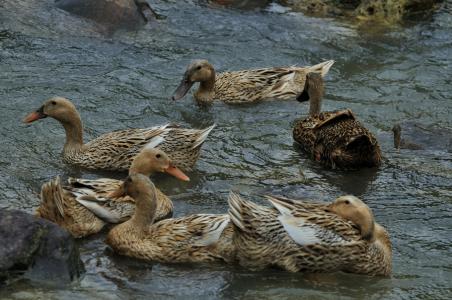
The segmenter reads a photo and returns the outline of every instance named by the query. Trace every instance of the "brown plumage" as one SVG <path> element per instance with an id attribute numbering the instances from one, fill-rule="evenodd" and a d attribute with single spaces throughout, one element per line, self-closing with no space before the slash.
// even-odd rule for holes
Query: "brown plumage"
<path id="1" fill-rule="evenodd" d="M 378 142 L 372 133 L 367 130 L 356 118 L 352 111 L 349 109 L 327 112 L 321 112 L 321 102 L 324 90 L 322 77 L 315 73 L 309 73 L 307 77 L 305 89 L 298 97 L 298 101 L 310 101 L 310 114 L 308 118 L 296 121 L 293 130 L 293 138 L 305 152 L 311 154 L 314 159 L 332 168 L 346 168 L 373 167 L 381 165 L 381 151 Z"/>
<path id="2" fill-rule="evenodd" d="M 62 186 L 59 176 L 58 177 L 42 185 L 41 191 L 41 202 L 36 214 L 55 223 L 68 230 L 73 236 L 78 238 L 99 232 L 107 223 L 120 223 L 130 218 L 135 210 L 135 201 L 129 196 L 115 196 L 114 192 L 124 183 L 119 180 L 103 178 L 91 180 L 87 179 L 69 178 L 67 186 Z M 172 165 L 166 154 L 162 150 L 145 148 L 135 158 L 129 171 L 130 174 L 138 173 L 148 176 L 155 172 L 166 172 L 182 180 L 188 181 L 188 177 Z M 173 204 L 167 196 L 157 189 L 158 205 L 156 215 L 156 221 L 172 216 Z"/>
<path id="3" fill-rule="evenodd" d="M 122 171 L 128 170 L 133 159 L 144 146 L 149 145 L 165 151 L 175 165 L 184 170 L 191 170 L 199 156 L 201 147 L 214 125 L 201 130 L 179 128 L 169 124 L 142 129 L 127 129 L 104 134 L 85 144 L 83 138 L 82 122 L 79 114 L 74 105 L 67 98 L 55 97 L 47 100 L 37 111 L 30 113 L 24 120 L 27 124 L 48 116 L 58 120 L 66 130 L 66 142 L 63 149 L 63 160 L 67 163 L 90 169 L 98 169 Z"/>
<path id="4" fill-rule="evenodd" d="M 251 103 L 269 99 L 295 99 L 297 95 L 301 93 L 305 84 L 306 74 L 310 72 L 315 72 L 323 76 L 327 74 L 334 61 L 326 61 L 313 66 L 303 67 L 283 67 L 267 68 L 227 72 L 216 74 L 213 66 L 207 60 L 194 60 L 188 67 L 180 84 L 173 96 L 173 100 L 178 100 L 185 96 L 195 82 L 200 82 L 199 89 L 195 92 L 194 97 L 198 104 L 203 105 L 210 104 L 216 99 L 230 104 Z"/>
<path id="5" fill-rule="evenodd" d="M 253 269 L 261 269 L 266 267 L 275 266 L 291 272 L 326 272 L 341 271 L 362 274 L 373 275 L 390 276 L 392 265 L 392 250 L 389 236 L 383 227 L 374 222 L 373 214 L 368 207 L 356 197 L 350 196 L 344 196 L 337 199 L 330 205 L 310 203 L 283 198 L 267 197 L 273 207 L 264 207 L 242 199 L 238 195 L 231 193 L 229 200 L 231 222 L 235 225 L 233 241 L 239 263 L 243 266 Z"/>
<path id="6" fill-rule="evenodd" d="M 107 236 L 106 243 L 111 246 L 114 251 L 120 254 L 136 258 L 152 261 L 171 263 L 224 261 L 228 262 L 233 261 L 235 253 L 232 244 L 232 229 L 228 215 L 198 214 L 180 218 L 162 220 L 154 224 L 155 212 L 158 203 L 155 188 L 149 178 L 139 174 L 129 175 L 121 191 L 135 199 L 137 207 L 133 216 L 130 220 L 118 225 L 111 229 Z"/>

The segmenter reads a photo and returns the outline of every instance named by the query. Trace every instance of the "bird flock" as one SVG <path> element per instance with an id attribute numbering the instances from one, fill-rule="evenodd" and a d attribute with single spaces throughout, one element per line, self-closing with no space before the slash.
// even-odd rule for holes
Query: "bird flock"
<path id="1" fill-rule="evenodd" d="M 53 97 L 43 102 L 41 107 L 24 118 L 26 124 L 50 117 L 60 122 L 67 134 L 61 157 L 64 163 L 92 170 L 128 171 L 128 176 L 123 180 L 104 178 L 93 179 L 69 178 L 65 182 L 58 176 L 42 185 L 36 216 L 47 219 L 66 229 L 76 238 L 83 238 L 109 227 L 105 242 L 118 254 L 144 260 L 165 263 L 190 263 L 219 261 L 229 264 L 236 264 L 252 270 L 274 267 L 291 272 L 331 272 L 338 271 L 376 276 L 390 276 L 392 269 L 392 251 L 390 238 L 386 230 L 377 223 L 371 210 L 363 201 L 351 195 L 341 196 L 329 203 L 290 199 L 280 196 L 262 196 L 268 205 L 260 205 L 243 198 L 238 193 L 230 192 L 228 199 L 228 210 L 217 214 L 200 213 L 171 219 L 174 207 L 169 197 L 156 188 L 149 177 L 156 173 L 165 173 L 185 182 L 190 178 L 183 172 L 193 170 L 200 155 L 202 146 L 214 130 L 215 124 L 203 129 L 187 129 L 172 123 L 140 129 L 125 129 L 104 134 L 86 143 L 83 138 L 83 128 L 81 116 L 72 102 L 64 97 Z M 304 153 L 327 168 L 336 169 L 352 169 L 380 166 L 382 158 L 381 150 L 373 134 L 362 125 L 350 109 L 324 112 L 320 107 L 324 91 L 324 77 L 335 62 L 331 60 L 307 67 L 280 67 L 217 73 L 212 64 L 205 60 L 194 60 L 187 68 L 179 85 L 172 96 L 173 100 L 183 99 L 195 83 L 200 83 L 193 97 L 199 106 L 212 105 L 216 100 L 230 104 L 257 103 L 266 100 L 285 100 L 310 101 L 309 117 L 295 121 L 293 137 Z"/>

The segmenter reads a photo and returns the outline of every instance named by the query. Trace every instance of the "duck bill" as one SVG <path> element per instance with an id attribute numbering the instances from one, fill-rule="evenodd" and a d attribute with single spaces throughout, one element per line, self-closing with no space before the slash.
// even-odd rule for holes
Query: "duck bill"
<path id="1" fill-rule="evenodd" d="M 40 119 L 46 118 L 47 116 L 47 115 L 43 113 L 43 107 L 42 107 L 36 111 L 33 112 L 27 115 L 23 120 L 24 123 L 31 123 Z"/>
<path id="2" fill-rule="evenodd" d="M 190 181 L 190 178 L 185 174 L 178 168 L 174 166 L 170 165 L 166 170 L 165 168 L 165 172 L 179 179 L 179 180 L 186 181 Z"/>
<path id="3" fill-rule="evenodd" d="M 172 97 L 173 100 L 178 100 L 184 97 L 190 89 L 194 83 L 195 82 L 191 82 L 188 78 L 184 76 L 184 78 L 174 93 Z"/>

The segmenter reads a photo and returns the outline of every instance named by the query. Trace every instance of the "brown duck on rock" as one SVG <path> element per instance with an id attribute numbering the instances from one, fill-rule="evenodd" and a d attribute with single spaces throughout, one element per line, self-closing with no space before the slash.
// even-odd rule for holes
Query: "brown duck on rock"
<path id="1" fill-rule="evenodd" d="M 324 89 L 324 85 L 322 77 L 315 73 L 308 73 L 305 86 L 303 91 L 296 99 L 301 102 L 310 101 L 310 108 L 309 117 L 296 121 L 293 131 L 294 140 L 298 143 L 304 151 L 311 154 L 314 159 L 332 168 L 338 168 L 353 169 L 363 167 L 373 167 L 381 165 L 381 150 L 375 137 L 358 121 L 353 113 L 350 109 L 340 110 L 328 112 L 321 112 L 321 105 Z"/>

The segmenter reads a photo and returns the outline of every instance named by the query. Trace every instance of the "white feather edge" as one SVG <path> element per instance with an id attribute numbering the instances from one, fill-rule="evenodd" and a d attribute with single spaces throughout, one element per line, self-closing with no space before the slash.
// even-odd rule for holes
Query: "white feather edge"
<path id="1" fill-rule="evenodd" d="M 215 128 L 216 124 L 214 124 L 209 127 L 205 128 L 195 141 L 195 142 L 191 148 L 194 149 L 195 149 L 201 145 L 201 143 L 202 145 L 212 130 Z"/>
<path id="2" fill-rule="evenodd" d="M 228 215 L 224 215 L 224 218 L 221 220 L 212 224 L 211 225 L 209 229 L 202 237 L 202 238 L 194 243 L 195 246 L 208 246 L 214 244 L 219 240 L 221 235 L 226 227 L 229 223 L 230 219 Z M 213 227 L 217 229 L 211 230 L 212 226 Z"/>
<path id="3" fill-rule="evenodd" d="M 282 214 L 278 216 L 278 219 L 290 237 L 298 244 L 304 246 L 314 244 L 322 243 L 322 240 L 317 237 L 320 228 L 316 228 L 315 224 L 305 222 L 304 218 L 298 218 L 293 216 L 290 209 L 269 198 L 267 198 L 275 208 Z"/>
<path id="4" fill-rule="evenodd" d="M 121 217 L 117 214 L 113 212 L 106 209 L 100 205 L 93 201 L 80 199 L 81 198 L 77 196 L 76 201 L 82 205 L 90 211 L 99 218 L 109 223 L 119 223 L 121 219 Z"/>

